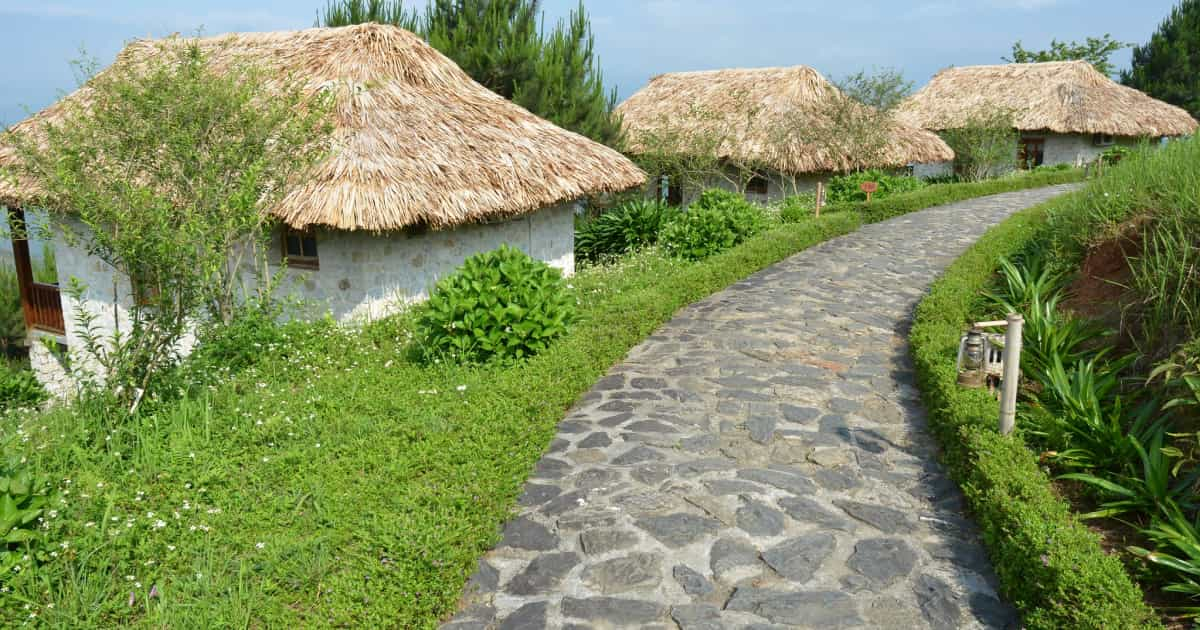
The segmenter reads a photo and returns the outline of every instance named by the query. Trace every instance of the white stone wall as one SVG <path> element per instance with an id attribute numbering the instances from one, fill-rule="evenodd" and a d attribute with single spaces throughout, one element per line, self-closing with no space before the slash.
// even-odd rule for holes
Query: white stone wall
<path id="1" fill-rule="evenodd" d="M 1065 134 L 1025 132 L 1021 137 L 1041 137 L 1045 139 L 1043 159 L 1043 165 L 1069 164 L 1073 166 L 1081 166 L 1094 160 L 1106 150 L 1113 146 L 1097 146 L 1093 144 L 1093 136 L 1089 134 Z M 1132 137 L 1114 137 L 1114 144 L 1130 147 L 1136 147 L 1139 139 Z"/>
<path id="2" fill-rule="evenodd" d="M 429 289 L 441 278 L 451 273 L 473 254 L 494 249 L 504 244 L 516 247 L 570 275 L 574 272 L 574 204 L 564 204 L 504 222 L 467 226 L 451 230 L 414 233 L 400 232 L 380 235 L 361 232 L 319 231 L 316 236 L 320 270 L 288 269 L 279 291 L 301 299 L 310 315 L 330 313 L 340 322 L 355 322 L 379 318 L 392 313 L 404 305 L 427 298 Z"/>
<path id="3" fill-rule="evenodd" d="M 926 179 L 951 175 L 954 173 L 954 166 L 953 161 L 913 164 L 913 176 L 919 179 Z"/>

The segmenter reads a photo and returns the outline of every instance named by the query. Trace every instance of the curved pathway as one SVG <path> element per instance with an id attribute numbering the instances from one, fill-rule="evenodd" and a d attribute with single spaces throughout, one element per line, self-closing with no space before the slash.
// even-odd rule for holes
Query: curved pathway
<path id="1" fill-rule="evenodd" d="M 467 587 L 463 610 L 446 628 L 680 628 L 684 630 L 728 628 L 1015 628 L 1016 614 L 996 597 L 994 576 L 955 485 L 942 472 L 925 420 L 904 340 L 911 313 L 933 279 L 987 228 L 1014 212 L 1069 189 L 1054 187 L 973 199 L 902 216 L 810 248 L 690 306 L 636 348 L 575 405 L 528 482 L 518 516 L 506 525 L 502 543 L 485 557 Z"/>

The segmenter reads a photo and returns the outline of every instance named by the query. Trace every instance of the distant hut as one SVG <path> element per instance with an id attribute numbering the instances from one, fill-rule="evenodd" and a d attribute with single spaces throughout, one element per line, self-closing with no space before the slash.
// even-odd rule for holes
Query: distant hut
<path id="1" fill-rule="evenodd" d="M 574 201 L 589 195 L 619 191 L 644 184 L 645 174 L 622 154 L 540 118 L 478 84 L 449 59 L 411 33 L 396 27 L 373 24 L 286 32 L 232 34 L 199 40 L 215 69 L 234 60 L 247 61 L 303 79 L 307 92 L 334 91 L 334 151 L 272 210 L 280 225 L 274 235 L 280 262 L 288 262 L 288 291 L 345 321 L 385 315 L 404 303 L 423 298 L 436 280 L 457 268 L 469 255 L 508 244 L 569 274 L 573 272 Z M 83 304 L 110 330 L 122 321 L 132 298 L 129 282 L 81 248 L 60 238 L 55 241 L 59 279 L 78 278 L 88 288 Z M 26 247 L 14 243 L 28 328 L 74 349 L 80 340 L 73 313 L 82 305 L 52 286 L 32 281 Z M 85 86 L 15 127 L 33 133 L 62 119 L 68 101 L 86 105 L 90 89 Z M 16 211 L 39 202 L 37 182 L 0 180 L 0 204 Z M 160 41 L 134 41 L 119 54 L 113 65 L 132 64 L 163 51 Z M 13 149 L 0 147 L 0 165 L 11 165 L 16 158 Z"/>
<path id="2" fill-rule="evenodd" d="M 1060 164 L 1080 165 L 1089 162 L 1113 145 L 1134 145 L 1141 139 L 1155 140 L 1194 133 L 1198 124 L 1185 110 L 1150 97 L 1139 91 L 1116 83 L 1083 60 L 1019 64 L 971 66 L 945 69 L 936 74 L 930 82 L 900 106 L 897 117 L 910 124 L 937 131 L 961 127 L 980 111 L 999 110 L 1012 112 L 1015 127 L 1020 133 L 1017 164 L 1023 167 Z"/>
<path id="3" fill-rule="evenodd" d="M 807 190 L 831 174 L 863 168 L 899 169 L 924 164 L 943 164 L 953 159 L 953 151 L 935 134 L 892 121 L 880 133 L 887 137 L 873 156 L 862 156 L 829 142 L 816 142 L 808 131 L 819 129 L 826 135 L 839 124 L 830 113 L 835 106 L 845 111 L 845 96 L 816 70 L 803 66 L 667 73 L 658 76 L 616 108 L 627 137 L 627 150 L 635 155 L 664 149 L 682 154 L 702 150 L 732 165 L 753 165 L 755 174 L 744 187 L 748 198 L 758 201 L 774 200 L 797 190 Z M 722 177 L 705 184 L 729 187 Z M 675 190 L 673 195 L 684 198 L 696 192 Z"/>

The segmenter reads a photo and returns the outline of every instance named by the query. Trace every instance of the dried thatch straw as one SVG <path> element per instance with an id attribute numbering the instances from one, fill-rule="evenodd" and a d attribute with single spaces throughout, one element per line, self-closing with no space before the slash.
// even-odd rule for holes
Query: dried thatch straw
<path id="1" fill-rule="evenodd" d="M 904 121 L 927 129 L 940 130 L 965 126 L 975 113 L 985 109 L 1013 111 L 1014 125 L 1019 130 L 1090 134 L 1100 133 L 1118 136 L 1177 136 L 1195 132 L 1198 124 L 1185 110 L 1152 98 L 1137 90 L 1117 84 L 1083 60 L 1020 64 L 973 66 L 944 69 L 934 76 L 930 83 L 904 102 L 897 115 Z"/>
<path id="2" fill-rule="evenodd" d="M 547 122 L 479 85 L 450 60 L 411 33 L 396 27 L 372 24 L 339 28 L 315 28 L 302 31 L 236 34 L 200 40 L 214 68 L 237 61 L 254 63 L 303 80 L 307 91 L 334 90 L 334 152 L 306 176 L 304 183 L 286 195 L 272 213 L 295 228 L 319 225 L 345 230 L 389 231 L 416 225 L 443 228 L 471 222 L 506 218 L 591 194 L 619 191 L 644 183 L 646 175 L 620 153 Z M 36 185 L 0 181 L 0 204 L 16 206 L 37 200 Z M 36 133 L 37 127 L 62 121 L 66 108 L 62 100 L 13 128 Z M 114 64 L 128 64 L 162 50 L 155 41 L 135 41 L 120 54 Z M 63 99 L 86 104 L 86 86 Z M 0 147 L 0 165 L 11 164 L 15 153 Z"/>
<path id="3" fill-rule="evenodd" d="M 654 77 L 649 84 L 618 106 L 631 153 L 646 153 L 649 143 L 662 141 L 664 127 L 672 127 L 680 151 L 689 151 L 689 139 L 716 134 L 728 135 L 715 150 L 718 158 L 766 166 L 780 172 L 794 174 L 840 171 L 855 167 L 895 167 L 913 163 L 939 162 L 953 159 L 953 151 L 933 133 L 892 122 L 888 141 L 879 155 L 862 164 L 861 156 L 839 154 L 838 149 L 815 145 L 802 130 L 792 134 L 788 127 L 829 127 L 838 123 L 829 120 L 828 109 L 834 98 L 846 98 L 816 70 L 805 66 L 669 73 Z"/>

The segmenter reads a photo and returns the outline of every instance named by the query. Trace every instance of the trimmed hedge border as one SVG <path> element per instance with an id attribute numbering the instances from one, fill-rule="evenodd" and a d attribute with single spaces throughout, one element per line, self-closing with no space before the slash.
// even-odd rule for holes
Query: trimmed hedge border
<path id="1" fill-rule="evenodd" d="M 953 478 L 959 483 L 979 525 L 1004 594 L 1022 613 L 1024 627 L 1032 629 L 1114 629 L 1163 627 L 1118 558 L 1103 551 L 1099 538 L 1075 517 L 1068 504 L 1054 490 L 1035 453 L 1029 449 L 1017 433 L 1007 437 L 997 433 L 997 402 L 984 392 L 957 387 L 954 359 L 961 333 L 979 299 L 980 292 L 996 275 L 999 258 L 1018 252 L 1047 232 L 1047 211 L 1067 203 L 1078 194 L 1074 192 L 1018 213 L 990 230 L 949 267 L 918 306 L 910 336 L 910 347 L 932 430 L 943 446 L 944 460 Z"/>
<path id="2" fill-rule="evenodd" d="M 864 201 L 829 205 L 825 211 L 831 213 L 852 211 L 862 215 L 865 223 L 871 223 L 931 207 L 988 195 L 1083 181 L 1085 176 L 1081 168 L 1055 171 L 1046 171 L 999 179 L 965 183 L 935 184 L 913 191 L 890 196 L 870 203 Z"/>

